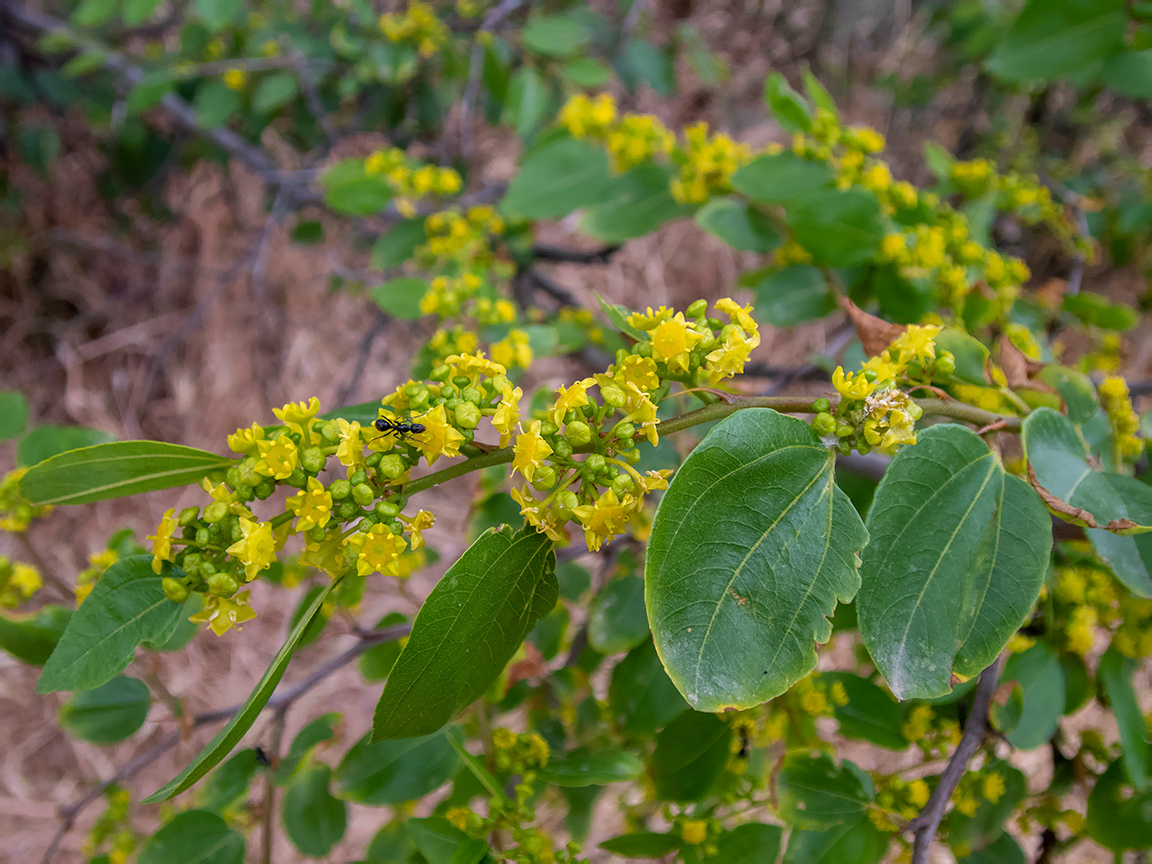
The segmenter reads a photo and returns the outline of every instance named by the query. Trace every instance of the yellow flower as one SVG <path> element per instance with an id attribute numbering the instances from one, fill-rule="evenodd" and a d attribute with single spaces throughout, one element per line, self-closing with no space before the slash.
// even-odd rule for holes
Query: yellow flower
<path id="1" fill-rule="evenodd" d="M 876 383 L 868 381 L 862 373 L 855 373 L 850 378 L 846 376 L 842 367 L 838 366 L 834 372 L 832 378 L 833 385 L 844 399 L 863 400 L 875 390 Z"/>
<path id="2" fill-rule="evenodd" d="M 243 563 L 246 582 L 254 579 L 260 571 L 270 566 L 276 559 L 277 546 L 271 523 L 261 522 L 250 519 L 240 518 L 242 539 L 234 543 L 226 549 L 227 554 L 234 556 Z"/>
<path id="3" fill-rule="evenodd" d="M 760 344 L 760 336 L 755 332 L 750 339 L 739 329 L 731 328 L 728 333 L 722 346 L 706 355 L 706 367 L 709 372 L 709 385 L 714 386 L 724 379 L 741 373 L 752 350 Z"/>
<path id="4" fill-rule="evenodd" d="M 247 78 L 246 74 L 243 70 L 234 68 L 226 71 L 223 76 L 223 81 L 228 88 L 238 91 L 243 89 Z"/>
<path id="5" fill-rule="evenodd" d="M 983 775 L 981 787 L 984 797 L 991 803 L 996 803 L 1003 795 L 1006 790 L 1005 782 L 1002 776 L 996 770 Z"/>
<path id="6" fill-rule="evenodd" d="M 377 572 L 398 575 L 399 571 L 397 560 L 407 545 L 403 537 L 394 534 L 388 526 L 375 523 L 367 533 L 357 532 L 351 535 L 345 542 L 358 550 L 357 571 L 361 577 Z"/>
<path id="7" fill-rule="evenodd" d="M 922 779 L 915 779 L 908 784 L 906 792 L 908 802 L 918 808 L 922 808 L 928 801 L 930 797 L 930 789 L 926 781 Z"/>
<path id="8" fill-rule="evenodd" d="M 533 478 L 536 468 L 541 466 L 544 460 L 554 452 L 551 446 L 544 440 L 540 433 L 541 421 L 537 420 L 532 422 L 528 432 L 522 432 L 517 437 L 514 452 L 513 469 L 521 472 L 530 483 Z"/>
<path id="9" fill-rule="evenodd" d="M 482 376 L 493 377 L 506 374 L 507 368 L 502 364 L 486 358 L 482 351 L 474 354 L 468 353 L 448 356 L 445 360 L 446 364 L 453 368 L 453 374 L 469 377 L 474 386 Z"/>
<path id="10" fill-rule="evenodd" d="M 206 604 L 201 610 L 188 619 L 197 623 L 207 623 L 217 636 L 221 636 L 231 628 L 241 629 L 238 625 L 256 617 L 255 611 L 247 604 L 251 591 L 242 591 L 230 598 L 226 598 L 213 595 L 208 597 Z"/>
<path id="11" fill-rule="evenodd" d="M 905 366 L 913 360 L 918 360 L 922 365 L 935 358 L 935 349 L 934 340 L 943 328 L 938 325 L 909 325 L 903 334 L 891 343 L 888 350 L 896 355 Z"/>
<path id="12" fill-rule="evenodd" d="M 877 386 L 885 382 L 895 381 L 906 369 L 906 364 L 889 360 L 889 354 L 886 350 L 884 353 L 868 359 L 862 366 L 862 370 L 870 370 L 876 373 L 876 380 Z"/>
<path id="13" fill-rule="evenodd" d="M 629 384 L 626 390 L 627 401 L 625 407 L 628 412 L 626 418 L 638 426 L 645 434 L 649 442 L 653 447 L 657 446 L 659 440 L 656 426 L 659 422 L 656 414 L 657 406 L 652 402 L 647 393 L 642 392 L 634 384 Z"/>
<path id="14" fill-rule="evenodd" d="M 333 502 L 331 494 L 317 478 L 309 476 L 306 489 L 286 499 L 286 506 L 298 516 L 295 531 L 306 531 L 314 527 L 324 527 L 330 521 Z"/>
<path id="15" fill-rule="evenodd" d="M 646 313 L 634 313 L 630 314 L 627 320 L 630 325 L 638 329 L 646 331 L 651 330 L 659 324 L 673 317 L 673 311 L 665 306 L 661 306 L 658 310 L 654 311 L 651 307 L 648 307 Z"/>
<path id="16" fill-rule="evenodd" d="M 175 509 L 170 507 L 164 513 L 155 535 L 151 535 L 147 538 L 153 540 L 153 555 L 152 570 L 158 575 L 162 572 L 162 561 L 174 561 L 171 545 L 172 536 L 178 525 L 174 517 Z"/>
<path id="17" fill-rule="evenodd" d="M 682 313 L 678 312 L 671 318 L 655 326 L 651 333 L 652 348 L 654 357 L 665 362 L 669 368 L 688 372 L 689 352 L 705 337 L 689 328 Z"/>
<path id="18" fill-rule="evenodd" d="M 833 683 L 829 689 L 828 694 L 831 701 L 836 707 L 845 707 L 849 702 L 849 698 L 844 685 L 838 681 Z"/>
<path id="19" fill-rule="evenodd" d="M 630 383 L 642 391 L 650 392 L 658 388 L 660 384 L 656 364 L 651 358 L 634 355 L 627 355 L 612 376 L 616 382 L 625 390 Z"/>
<path id="20" fill-rule="evenodd" d="M 11 568 L 6 581 L 0 594 L 0 605 L 10 608 L 14 608 L 24 601 L 30 598 L 41 588 L 43 583 L 39 572 L 34 566 L 18 561 L 11 564 Z"/>
<path id="21" fill-rule="evenodd" d="M 440 456 L 454 457 L 459 455 L 459 445 L 465 441 L 464 437 L 459 431 L 448 424 L 444 404 L 439 404 L 433 409 L 413 417 L 413 421 L 425 425 L 426 431 L 412 439 L 416 447 L 421 451 L 429 465 L 433 465 Z"/>
<path id="22" fill-rule="evenodd" d="M 603 543 L 625 532 L 629 516 L 637 510 L 637 500 L 626 494 L 623 502 L 618 498 L 614 490 L 609 489 L 602 493 L 594 504 L 582 505 L 573 509 L 573 513 L 585 529 L 585 539 L 589 549 L 598 550 Z"/>
<path id="23" fill-rule="evenodd" d="M 337 418 L 340 440 L 336 453 L 338 459 L 351 473 L 363 467 L 365 463 L 363 430 L 358 421 L 349 422 L 343 418 Z"/>
<path id="24" fill-rule="evenodd" d="M 715 307 L 728 315 L 732 323 L 737 324 L 749 334 L 758 334 L 758 324 L 751 316 L 751 306 L 742 307 L 730 298 L 722 298 L 715 303 Z"/>
<path id="25" fill-rule="evenodd" d="M 335 533 L 328 535 L 321 542 L 308 541 L 300 556 L 299 563 L 320 569 L 333 578 L 343 573 L 346 568 L 341 551 L 343 539 L 337 525 Z"/>
<path id="26" fill-rule="evenodd" d="M 288 436 L 282 435 L 269 441 L 257 441 L 257 450 L 259 458 L 254 467 L 258 473 L 280 480 L 289 477 L 297 467 L 299 455 L 297 446 Z"/>
<path id="27" fill-rule="evenodd" d="M 818 690 L 814 689 L 803 694 L 801 698 L 801 706 L 808 715 L 819 716 L 829 714 L 831 710 L 824 693 Z"/>
<path id="28" fill-rule="evenodd" d="M 506 447 L 510 443 L 512 435 L 520 418 L 518 409 L 522 391 L 520 387 L 513 388 L 510 383 L 506 383 L 503 389 L 501 401 L 492 418 L 492 425 L 500 434 L 500 447 Z"/>
<path id="29" fill-rule="evenodd" d="M 549 420 L 558 425 L 562 424 L 567 413 L 576 408 L 589 404 L 587 393 L 587 388 L 596 384 L 595 378 L 586 378 L 575 382 L 567 388 L 561 387 L 556 390 L 557 398 L 553 406 L 549 410 Z"/>
<path id="30" fill-rule="evenodd" d="M 564 523 L 549 507 L 533 498 L 530 487 L 526 486 L 520 489 L 512 488 L 509 495 L 522 507 L 520 511 L 527 521 L 555 542 L 560 543 L 566 543 L 568 539 Z"/>
<path id="31" fill-rule="evenodd" d="M 239 429 L 233 434 L 228 436 L 227 441 L 228 446 L 232 451 L 249 455 L 255 455 L 257 448 L 257 443 L 265 439 L 265 432 L 263 428 L 254 422 L 249 429 Z"/>
<path id="32" fill-rule="evenodd" d="M 315 443 L 315 438 L 310 421 L 319 413 L 321 405 L 317 397 L 311 397 L 307 403 L 289 403 L 278 409 L 273 409 L 273 413 L 292 431 L 300 435 L 303 447 L 307 447 Z"/>
<path id="33" fill-rule="evenodd" d="M 691 845 L 698 845 L 703 843 L 707 836 L 707 820 L 699 819 L 701 820 L 685 820 L 681 826 L 681 835 L 685 843 Z"/>
<path id="34" fill-rule="evenodd" d="M 412 519 L 409 524 L 411 539 L 411 548 L 413 552 L 423 548 L 425 544 L 422 531 L 430 528 L 434 524 L 435 518 L 433 514 L 427 511 L 420 509 Z"/>
<path id="35" fill-rule="evenodd" d="M 531 365 L 534 356 L 531 348 L 528 334 L 524 330 L 514 329 L 509 332 L 507 337 L 491 346 L 492 360 L 501 365 L 507 367 L 527 368 Z"/>

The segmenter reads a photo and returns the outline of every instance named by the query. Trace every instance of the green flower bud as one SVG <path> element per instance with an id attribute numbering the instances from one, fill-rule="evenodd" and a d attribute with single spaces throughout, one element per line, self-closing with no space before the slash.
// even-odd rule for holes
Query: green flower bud
<path id="1" fill-rule="evenodd" d="M 176 519 L 177 524 L 181 526 L 186 526 L 194 522 L 199 514 L 199 509 L 196 507 L 189 507 L 181 510 Z"/>
<path id="2" fill-rule="evenodd" d="M 633 449 L 619 453 L 629 465 L 634 465 L 638 463 L 641 457 L 640 449 L 634 447 Z"/>
<path id="3" fill-rule="evenodd" d="M 306 488 L 308 476 L 302 467 L 298 466 L 285 480 L 279 482 L 297 488 L 302 489 Z M 271 482 L 270 480 L 265 482 Z"/>
<path id="4" fill-rule="evenodd" d="M 685 311 L 686 318 L 699 318 L 705 315 L 707 311 L 708 305 L 707 301 L 703 299 L 699 299 L 689 305 Z"/>
<path id="5" fill-rule="evenodd" d="M 475 435 L 475 431 L 472 429 L 464 429 L 461 433 L 464 439 L 463 444 L 470 444 L 473 442 Z"/>
<path id="6" fill-rule="evenodd" d="M 320 448 L 316 447 L 311 447 L 304 450 L 301 458 L 301 462 L 305 470 L 314 474 L 320 472 L 324 467 L 326 462 L 326 458 Z"/>
<path id="7" fill-rule="evenodd" d="M 380 460 L 378 466 L 378 470 L 381 475 L 391 480 L 393 480 L 403 475 L 407 469 L 406 463 L 404 462 L 403 458 L 396 454 L 385 454 Z"/>
<path id="8" fill-rule="evenodd" d="M 813 429 L 821 436 L 832 434 L 836 428 L 836 422 L 832 415 L 825 411 L 817 414 L 812 422 Z"/>
<path id="9" fill-rule="evenodd" d="M 255 461 L 250 456 L 243 461 L 239 467 L 240 478 L 242 485 L 255 486 L 265 477 L 255 470 Z"/>
<path id="10" fill-rule="evenodd" d="M 461 389 L 467 387 L 471 384 L 471 380 L 469 377 L 461 375 L 453 378 L 452 382 L 454 386 Z"/>
<path id="11" fill-rule="evenodd" d="M 635 486 L 635 482 L 631 475 L 624 473 L 618 473 L 611 483 L 612 490 L 620 497 L 633 491 Z"/>
<path id="12" fill-rule="evenodd" d="M 923 415 L 923 408 L 913 401 L 908 406 L 907 411 L 913 420 L 919 420 Z"/>
<path id="13" fill-rule="evenodd" d="M 344 501 L 335 508 L 335 512 L 338 518 L 342 521 L 346 521 L 355 517 L 360 510 L 353 501 Z"/>
<path id="14" fill-rule="evenodd" d="M 945 381 L 951 378 L 955 372 L 956 365 L 954 356 L 950 352 L 944 351 L 936 358 L 934 378 Z"/>
<path id="15" fill-rule="evenodd" d="M 552 466 L 545 464 L 535 470 L 531 485 L 536 489 L 540 491 L 545 491 L 552 488 L 556 482 L 556 472 Z"/>
<path id="16" fill-rule="evenodd" d="M 421 382 L 412 382 L 405 387 L 405 395 L 410 399 L 415 399 L 422 393 L 427 392 L 427 387 Z"/>
<path id="17" fill-rule="evenodd" d="M 863 373 L 866 380 L 870 383 L 875 383 L 878 379 L 878 374 L 872 369 L 866 369 Z"/>
<path id="18" fill-rule="evenodd" d="M 651 357 L 652 351 L 652 346 L 650 341 L 644 341 L 636 344 L 633 348 L 633 353 L 638 356 L 643 357 Z"/>
<path id="19" fill-rule="evenodd" d="M 374 491 L 365 483 L 354 485 L 352 492 L 353 498 L 358 505 L 362 507 L 367 507 L 372 503 L 375 497 Z"/>
<path id="20" fill-rule="evenodd" d="M 829 399 L 825 398 L 821 398 L 813 401 L 813 410 L 818 413 L 827 413 L 831 411 L 831 404 Z"/>
<path id="21" fill-rule="evenodd" d="M 331 419 L 324 422 L 321 428 L 321 434 L 323 438 L 330 442 L 338 441 L 340 432 L 339 425 L 335 419 Z"/>
<path id="22" fill-rule="evenodd" d="M 579 499 L 575 492 L 565 488 L 565 490 L 558 492 L 554 498 L 554 507 L 559 508 L 562 512 L 570 514 L 573 509 L 579 505 Z"/>
<path id="23" fill-rule="evenodd" d="M 245 484 L 242 484 L 235 487 L 234 492 L 238 500 L 245 502 L 249 502 L 253 500 L 255 496 L 253 487 Z"/>
<path id="24" fill-rule="evenodd" d="M 211 524 L 217 523 L 228 515 L 229 512 L 228 505 L 222 502 L 217 501 L 205 507 L 203 514 L 204 520 Z"/>
<path id="25" fill-rule="evenodd" d="M 557 424 L 549 420 L 546 420 L 541 423 L 540 434 L 545 437 L 551 437 L 557 434 L 559 430 Z"/>
<path id="26" fill-rule="evenodd" d="M 381 459 L 384 454 L 380 452 L 373 452 L 365 457 L 365 465 L 370 468 L 376 468 L 379 464 Z"/>
<path id="27" fill-rule="evenodd" d="M 381 500 L 376 503 L 373 511 L 382 518 L 387 519 L 392 519 L 399 513 L 399 509 L 395 503 L 389 501 Z"/>
<path id="28" fill-rule="evenodd" d="M 872 447 L 865 439 L 861 438 L 856 445 L 856 450 L 862 455 L 867 455 L 871 451 Z"/>
<path id="29" fill-rule="evenodd" d="M 404 526 L 402 522 L 398 519 L 392 521 L 389 526 L 393 535 L 399 536 L 402 535 Z"/>
<path id="30" fill-rule="evenodd" d="M 432 369 L 429 375 L 430 380 L 442 383 L 447 381 L 450 375 L 451 371 L 450 367 L 444 363 Z"/>
<path id="31" fill-rule="evenodd" d="M 314 526 L 305 532 L 307 539 L 315 543 L 321 543 L 326 539 L 327 535 L 325 528 L 318 526 Z"/>
<path id="32" fill-rule="evenodd" d="M 593 453 L 584 461 L 585 469 L 595 474 L 603 471 L 608 467 L 604 455 Z"/>
<path id="33" fill-rule="evenodd" d="M 270 480 L 266 480 L 258 484 L 254 489 L 254 495 L 259 500 L 265 500 L 271 496 L 275 490 L 275 484 Z"/>
<path id="34" fill-rule="evenodd" d="M 726 322 L 714 317 L 709 317 L 706 321 L 708 327 L 714 331 L 721 331 L 726 326 Z"/>
<path id="35" fill-rule="evenodd" d="M 462 389 L 460 396 L 463 399 L 470 402 L 478 403 L 483 400 L 483 394 L 479 389 L 473 386 L 469 386 Z"/>
<path id="36" fill-rule="evenodd" d="M 229 527 L 230 538 L 231 542 L 237 542 L 242 538 L 243 534 L 239 519 L 234 520 L 230 520 L 231 523 Z"/>
<path id="37" fill-rule="evenodd" d="M 852 426 L 845 423 L 840 423 L 836 425 L 835 433 L 838 438 L 847 438 L 855 434 L 856 429 Z"/>
<path id="38" fill-rule="evenodd" d="M 333 482 L 328 488 L 328 490 L 334 500 L 340 501 L 348 497 L 351 493 L 352 485 L 347 479 L 341 479 Z"/>
<path id="39" fill-rule="evenodd" d="M 353 486 L 366 483 L 367 479 L 367 475 L 364 469 L 359 469 L 352 473 L 348 478 L 349 481 Z"/>
<path id="40" fill-rule="evenodd" d="M 582 421 L 574 421 L 566 425 L 564 437 L 575 447 L 582 446 L 591 442 L 592 432 L 591 427 L 586 423 Z"/>
<path id="41" fill-rule="evenodd" d="M 614 435 L 623 442 L 630 442 L 636 436 L 636 427 L 630 422 L 622 422 L 615 427 L 614 431 Z"/>
<path id="42" fill-rule="evenodd" d="M 627 398 L 625 392 L 617 386 L 609 384 L 601 387 L 600 391 L 603 401 L 607 404 L 615 408 L 621 408 L 625 405 Z"/>
<path id="43" fill-rule="evenodd" d="M 207 545 L 212 541 L 207 528 L 201 528 L 195 530 L 195 542 L 199 545 Z"/>
<path id="44" fill-rule="evenodd" d="M 844 438 L 838 441 L 837 448 L 842 455 L 848 455 L 852 452 L 853 446 L 852 442 L 848 438 Z"/>
<path id="45" fill-rule="evenodd" d="M 465 429 L 474 430 L 479 423 L 482 415 L 478 406 L 473 401 L 465 401 L 459 403 L 454 410 L 456 425 Z"/>
<path id="46" fill-rule="evenodd" d="M 182 582 L 166 576 L 162 581 L 162 590 L 167 597 L 174 602 L 183 604 L 189 596 L 188 588 Z"/>
<path id="47" fill-rule="evenodd" d="M 555 456 L 566 459 L 571 457 L 573 452 L 573 445 L 564 437 L 558 437 L 553 446 L 553 452 Z"/>
<path id="48" fill-rule="evenodd" d="M 239 586 L 236 580 L 229 573 L 223 572 L 219 572 L 207 577 L 208 590 L 214 595 L 226 598 L 232 597 L 237 591 Z"/>
<path id="49" fill-rule="evenodd" d="M 923 368 L 920 362 L 914 359 L 908 363 L 907 370 L 908 377 L 913 380 L 917 380 L 922 378 L 924 374 Z"/>
<path id="50" fill-rule="evenodd" d="M 225 482 L 227 483 L 228 487 L 234 490 L 242 483 L 241 474 L 238 466 L 234 465 L 227 469 L 225 476 Z"/>

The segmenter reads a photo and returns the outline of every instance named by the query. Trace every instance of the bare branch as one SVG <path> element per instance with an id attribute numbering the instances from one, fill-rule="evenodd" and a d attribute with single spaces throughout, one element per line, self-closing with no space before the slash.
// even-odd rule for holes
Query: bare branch
<path id="1" fill-rule="evenodd" d="M 471 126 L 470 117 L 472 108 L 478 97 L 484 45 L 481 39 L 476 38 L 472 45 L 470 56 L 468 77 L 462 99 L 459 121 L 459 157 L 466 159 L 471 149 Z M 514 11 L 524 4 L 525 0 L 504 0 L 488 12 L 482 21 L 478 32 L 492 32 L 498 29 Z M 441 162 L 447 162 L 451 137 L 444 135 Z"/>

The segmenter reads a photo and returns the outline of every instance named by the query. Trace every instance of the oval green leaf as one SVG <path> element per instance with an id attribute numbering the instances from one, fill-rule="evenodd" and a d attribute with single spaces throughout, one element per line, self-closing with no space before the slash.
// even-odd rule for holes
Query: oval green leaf
<path id="1" fill-rule="evenodd" d="M 627 859 L 644 858 L 661 858 L 680 848 L 683 843 L 679 835 L 670 833 L 638 832 L 618 836 L 602 842 L 600 848 Z"/>
<path id="2" fill-rule="evenodd" d="M 531 151 L 524 160 L 501 205 L 502 212 L 510 218 L 527 219 L 556 219 L 567 215 L 578 208 L 598 203 L 610 180 L 608 156 L 603 148 L 590 142 L 571 138 L 560 138 Z"/>
<path id="3" fill-rule="evenodd" d="M 180 623 L 183 606 L 168 599 L 161 589 L 161 577 L 183 578 L 183 572 L 166 561 L 159 577 L 152 571 L 152 556 L 140 555 L 123 559 L 110 566 L 84 601 L 71 617 L 37 684 L 37 692 L 42 694 L 64 690 L 91 690 L 111 680 L 127 667 L 138 645 L 158 646 L 170 639 Z"/>
<path id="4" fill-rule="evenodd" d="M 608 655 L 626 652 L 648 639 L 649 629 L 644 603 L 644 581 L 636 576 L 625 574 L 610 581 L 598 592 L 589 609 L 587 626 L 589 644 L 598 652 Z"/>
<path id="5" fill-rule="evenodd" d="M 412 277 L 399 277 L 375 287 L 371 291 L 371 297 L 381 310 L 396 318 L 403 320 L 416 320 L 421 317 L 420 304 L 429 286 L 423 279 Z"/>
<path id="6" fill-rule="evenodd" d="M 786 204 L 801 197 L 830 187 L 833 179 L 833 173 L 826 163 L 807 160 L 790 152 L 758 157 L 736 171 L 732 177 L 733 189 L 756 202 L 767 204 Z"/>
<path id="7" fill-rule="evenodd" d="M 616 726 L 625 734 L 644 735 L 653 733 L 690 708 L 669 678 L 657 654 L 651 639 L 647 639 L 634 649 L 613 668 L 609 689 L 609 707 Z"/>
<path id="8" fill-rule="evenodd" d="M 736 249 L 764 254 L 772 251 L 781 244 L 782 238 L 770 219 L 757 208 L 733 198 L 716 198 L 700 209 L 695 216 L 695 221 L 700 228 Z"/>
<path id="9" fill-rule="evenodd" d="M 858 589 L 857 556 L 868 536 L 852 503 L 834 483 L 834 458 L 807 423 L 766 409 L 745 409 L 718 424 L 683 463 L 657 509 L 646 559 L 645 596 L 656 647 L 672 681 L 695 710 L 715 711 L 756 706 L 783 692 L 816 666 L 815 644 L 827 642 L 831 635 L 830 617 L 837 603 L 850 601 Z"/>
<path id="10" fill-rule="evenodd" d="M 390 674 L 374 714 L 373 740 L 409 738 L 434 733 L 484 693 L 499 675 L 537 621 L 557 605 L 558 589 L 552 540 L 528 526 L 515 534 L 507 527 L 499 531 L 490 528 L 473 543 L 435 586 L 414 620 L 411 635 Z"/>
<path id="11" fill-rule="evenodd" d="M 151 697 L 147 686 L 137 679 L 123 676 L 114 678 L 97 689 L 76 693 L 60 710 L 60 725 L 71 737 L 97 744 L 110 744 L 125 740 L 142 727 L 151 705 Z"/>
<path id="12" fill-rule="evenodd" d="M 347 806 L 345 802 L 332 796 L 328 789 L 332 770 L 328 765 L 317 764 L 295 776 L 285 792 L 282 808 L 282 819 L 285 832 L 296 849 L 305 856 L 325 857 L 343 837 L 347 826 Z"/>
<path id="13" fill-rule="evenodd" d="M 23 433 L 27 424 L 28 410 L 25 398 L 17 391 L 0 391 L 0 441 L 11 439 Z"/>
<path id="14" fill-rule="evenodd" d="M 106 443 L 113 440 L 112 436 L 105 432 L 87 427 L 43 425 L 34 427 L 19 441 L 16 457 L 17 465 L 21 467 L 34 466 L 56 455 L 78 449 Z"/>
<path id="15" fill-rule="evenodd" d="M 153 835 L 141 852 L 137 864 L 243 864 L 247 844 L 243 835 L 229 827 L 219 815 L 202 810 L 190 810 L 179 814 Z"/>
<path id="16" fill-rule="evenodd" d="M 32 503 L 44 505 L 82 504 L 197 483 L 210 472 L 224 470 L 236 463 L 233 459 L 194 448 L 154 441 L 128 441 L 98 444 L 55 455 L 29 469 L 21 481 L 21 491 Z"/>
<path id="17" fill-rule="evenodd" d="M 779 801 L 779 814 L 787 822 L 803 829 L 814 830 L 827 829 L 845 823 L 852 823 L 865 814 L 865 809 L 874 797 L 874 789 L 870 776 L 847 760 L 837 765 L 831 756 L 825 753 L 791 753 L 785 759 L 776 780 L 776 790 Z"/>
<path id="18" fill-rule="evenodd" d="M 867 263 L 876 253 L 886 230 L 876 195 L 862 189 L 856 188 L 847 190 L 829 189 L 812 193 L 790 203 L 786 210 L 785 219 L 793 231 L 794 239 L 811 254 L 816 264 L 833 267 L 847 267 Z"/>
<path id="19" fill-rule="evenodd" d="M 43 666 L 58 644 L 72 614 L 73 610 L 60 606 L 50 605 L 38 610 L 33 616 L 0 616 L 0 648 L 21 661 L 36 666 Z"/>
<path id="20" fill-rule="evenodd" d="M 635 780 L 643 773 L 644 763 L 632 753 L 620 749 L 599 750 L 583 747 L 572 751 L 565 755 L 552 757 L 538 773 L 545 782 L 562 787 L 579 787 L 604 785 L 609 783 Z"/>
<path id="21" fill-rule="evenodd" d="M 429 736 L 370 743 L 370 736 L 365 736 L 350 749 L 336 770 L 332 780 L 336 797 L 362 804 L 379 806 L 400 804 L 423 797 L 449 781 L 459 766 L 459 758 L 443 731 Z"/>
<path id="22" fill-rule="evenodd" d="M 682 802 L 699 800 L 707 795 L 724 770 L 731 756 L 732 729 L 713 714 L 685 711 L 656 735 L 656 746 L 649 762 L 648 770 L 658 798 Z"/>
<path id="23" fill-rule="evenodd" d="M 667 167 L 649 162 L 636 167 L 613 179 L 600 197 L 598 203 L 587 211 L 580 226 L 583 232 L 607 243 L 617 243 L 651 233 L 666 223 L 691 214 L 695 207 L 677 202 L 670 193 L 671 170 Z"/>
<path id="24" fill-rule="evenodd" d="M 1049 518 L 1037 495 L 1022 481 L 1006 473 L 993 451 L 972 431 L 948 423 L 921 431 L 918 444 L 901 449 L 889 466 L 869 511 L 867 525 L 871 539 L 863 554 L 857 616 L 863 640 L 893 693 L 900 699 L 940 697 L 950 692 L 952 672 L 971 678 L 992 662 L 1022 623 L 1037 599 L 1047 567 L 1052 538 Z"/>
<path id="25" fill-rule="evenodd" d="M 1111 647 L 1102 657 L 1098 669 L 1098 679 L 1118 724 L 1122 755 L 1122 763 L 1128 779 L 1137 789 L 1143 791 L 1148 787 L 1148 776 L 1146 770 L 1152 751 L 1146 738 L 1146 724 L 1133 687 L 1133 677 L 1138 665 L 1134 660 L 1124 657 Z"/>
<path id="26" fill-rule="evenodd" d="M 142 803 L 155 803 L 167 800 L 188 789 L 223 760 L 232 750 L 252 725 L 273 693 L 285 671 L 302 636 L 332 590 L 339 584 L 338 580 L 332 582 L 315 600 L 310 608 L 292 630 L 270 665 L 244 704 L 231 720 L 180 774 L 160 789 L 144 799 Z"/>
<path id="27" fill-rule="evenodd" d="M 1020 750 L 1033 749 L 1047 743 L 1057 729 L 1065 704 L 1065 691 L 1063 670 L 1054 651 L 1042 641 L 1022 652 L 1012 654 L 1005 665 L 1001 681 L 1017 681 L 1022 691 L 1022 711 L 1015 725 L 1005 736 L 1011 745 Z"/>

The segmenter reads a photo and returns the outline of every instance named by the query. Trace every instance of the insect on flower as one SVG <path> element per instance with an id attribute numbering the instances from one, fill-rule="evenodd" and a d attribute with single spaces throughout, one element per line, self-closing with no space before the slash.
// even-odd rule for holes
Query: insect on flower
<path id="1" fill-rule="evenodd" d="M 393 421 L 387 418 L 378 418 L 374 424 L 376 430 L 382 433 L 381 437 L 390 433 L 396 435 L 399 440 L 403 441 L 405 436 L 411 434 L 420 434 L 426 431 L 426 425 L 419 423 L 414 423 L 407 421 Z"/>

